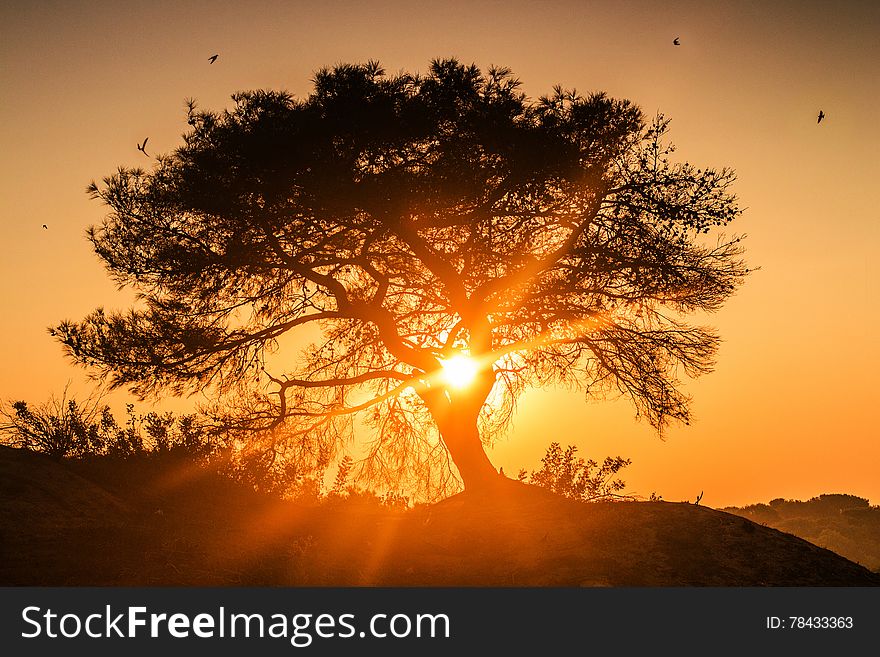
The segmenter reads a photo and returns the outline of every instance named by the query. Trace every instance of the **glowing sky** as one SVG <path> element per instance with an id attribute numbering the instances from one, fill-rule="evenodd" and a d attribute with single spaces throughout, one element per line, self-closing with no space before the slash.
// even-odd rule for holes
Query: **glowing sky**
<path id="1" fill-rule="evenodd" d="M 84 373 L 68 364 L 45 328 L 63 318 L 79 319 L 96 306 L 128 306 L 131 294 L 117 292 L 83 238 L 85 227 L 102 219 L 102 207 L 84 194 L 85 184 L 122 166 L 150 164 L 134 146 L 149 135 L 148 154 L 173 150 L 185 128 L 184 98 L 193 97 L 205 108 L 221 109 L 236 90 L 270 87 L 306 94 L 315 69 L 338 62 L 379 59 L 388 71 L 425 71 L 431 58 L 450 56 L 485 67 L 492 64 L 511 66 L 531 97 L 547 92 L 556 84 L 633 99 L 651 116 L 659 109 L 672 119 L 671 134 L 680 155 L 698 165 L 731 166 L 740 174 L 736 190 L 747 212 L 732 230 L 747 234 L 748 261 L 761 269 L 712 321 L 725 339 L 715 373 L 689 384 L 696 422 L 670 431 L 662 442 L 645 423 L 636 423 L 627 400 L 589 404 L 565 391 L 537 391 L 524 397 L 512 435 L 489 454 L 508 473 L 535 467 L 550 440 L 578 444 L 585 456 L 623 455 L 634 461 L 625 472 L 629 491 L 691 501 L 701 492 L 710 507 L 845 491 L 880 501 L 880 431 L 878 425 L 880 355 L 878 277 L 880 163 L 880 2 L 445 2 L 434 5 L 412 2 L 149 2 L 7 2 L 0 3 L 0 293 L 4 316 L 0 326 L 0 397 L 41 401 L 71 380 L 75 389 L 84 389 Z M 816 126 L 820 107 L 828 117 Z"/>

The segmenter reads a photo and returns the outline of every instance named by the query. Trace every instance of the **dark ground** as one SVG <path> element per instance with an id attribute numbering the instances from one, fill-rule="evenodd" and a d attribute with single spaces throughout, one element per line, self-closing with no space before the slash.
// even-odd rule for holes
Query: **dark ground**
<path id="1" fill-rule="evenodd" d="M 464 493 L 432 505 L 405 511 L 389 509 L 372 502 L 342 501 L 313 505 L 296 504 L 257 494 L 222 478 L 184 464 L 113 471 L 87 464 L 54 461 L 41 455 L 0 447 L 0 585 L 240 585 L 494 586 L 880 586 L 880 576 L 828 550 L 741 517 L 697 505 L 661 502 L 581 503 L 560 498 L 541 489 L 510 482 L 488 497 Z"/>

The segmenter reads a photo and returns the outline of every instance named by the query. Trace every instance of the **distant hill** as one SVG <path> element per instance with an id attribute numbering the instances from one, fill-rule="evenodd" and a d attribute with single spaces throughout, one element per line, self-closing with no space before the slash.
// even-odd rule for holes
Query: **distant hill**
<path id="1" fill-rule="evenodd" d="M 384 507 L 363 497 L 308 506 L 261 495 L 191 465 L 120 461 L 111 470 L 93 464 L 61 461 L 9 448 L 0 448 L 0 585 L 192 585 L 541 586 L 723 586 L 880 585 L 880 576 L 838 555 L 793 536 L 728 513 L 685 503 L 649 502 L 584 503 L 565 499 L 543 490 L 499 477 L 497 491 L 484 497 L 465 492 L 436 504 L 405 511 Z"/>
<path id="2" fill-rule="evenodd" d="M 880 506 L 871 506 L 867 499 L 845 494 L 823 494 L 806 501 L 775 499 L 766 504 L 756 504 L 743 507 L 729 507 L 722 510 L 750 519 L 755 522 L 796 535 L 810 542 L 833 551 L 876 572 L 880 572 Z"/>

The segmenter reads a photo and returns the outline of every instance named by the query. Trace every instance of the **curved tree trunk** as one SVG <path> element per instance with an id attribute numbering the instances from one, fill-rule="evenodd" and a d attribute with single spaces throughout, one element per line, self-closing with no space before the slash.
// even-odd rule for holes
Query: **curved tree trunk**
<path id="1" fill-rule="evenodd" d="M 457 418 L 454 409 L 448 420 L 441 425 L 441 436 L 459 472 L 466 490 L 483 489 L 492 484 L 496 484 L 499 476 L 486 454 L 481 441 L 475 420 L 463 417 Z"/>
<path id="2" fill-rule="evenodd" d="M 477 422 L 482 407 L 494 383 L 494 375 L 490 370 L 480 375 L 473 385 L 466 390 L 452 390 L 440 387 L 419 393 L 429 409 L 439 429 L 441 437 L 460 474 L 465 490 L 484 489 L 499 482 L 499 476 L 486 454 L 479 433 Z"/>

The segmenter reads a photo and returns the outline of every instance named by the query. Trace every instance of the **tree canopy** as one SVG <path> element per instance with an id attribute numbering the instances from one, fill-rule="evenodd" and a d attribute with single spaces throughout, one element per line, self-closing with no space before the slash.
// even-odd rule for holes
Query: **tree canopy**
<path id="1" fill-rule="evenodd" d="M 377 63 L 338 66 L 318 71 L 308 97 L 263 90 L 234 94 L 231 109 L 212 113 L 190 104 L 183 145 L 147 170 L 123 168 L 88 189 L 110 209 L 101 226 L 90 228 L 89 237 L 114 280 L 139 292 L 140 304 L 124 313 L 95 312 L 80 322 L 65 322 L 52 329 L 76 360 L 140 395 L 192 392 L 207 387 L 238 402 L 219 415 L 235 431 L 271 432 L 275 445 L 326 460 L 357 430 L 371 429 L 362 474 L 388 482 L 423 479 L 428 468 L 458 471 L 466 486 L 478 487 L 496 474 L 482 448 L 508 424 L 518 395 L 532 385 L 565 384 L 596 396 L 615 389 L 627 395 L 655 428 L 690 417 L 680 378 L 710 371 L 719 339 L 713 329 L 686 324 L 685 315 L 718 309 L 747 274 L 739 239 L 722 231 L 739 213 L 730 169 L 697 168 L 673 158 L 664 117 L 647 120 L 636 104 L 597 93 L 584 96 L 558 87 L 538 100 L 528 99 L 508 69 L 486 71 L 448 59 L 433 62 L 428 73 L 387 75 Z M 444 375 L 443 367 L 458 356 L 471 358 L 474 378 L 466 386 Z M 287 335 L 302 332 L 308 347 L 291 350 Z"/>

